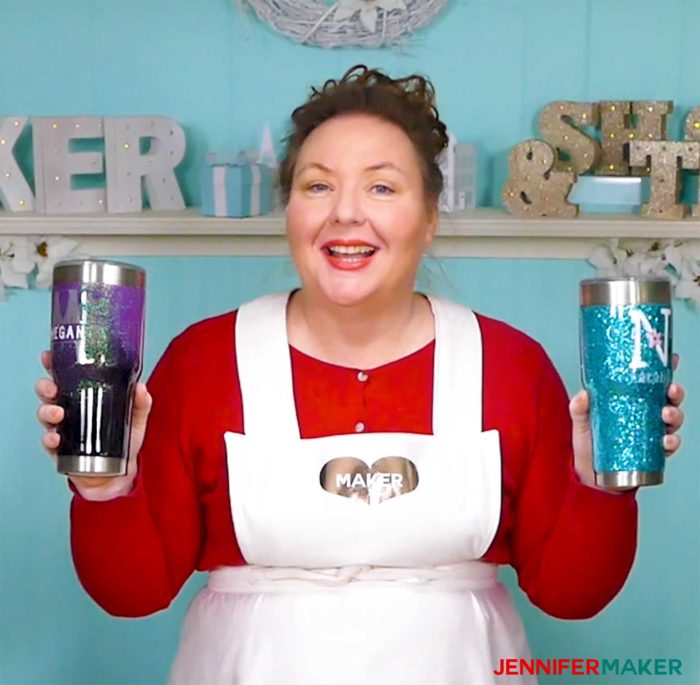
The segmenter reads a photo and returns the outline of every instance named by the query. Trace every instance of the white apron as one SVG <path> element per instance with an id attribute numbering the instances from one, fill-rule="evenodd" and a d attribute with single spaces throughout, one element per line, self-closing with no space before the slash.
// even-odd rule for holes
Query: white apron
<path id="1" fill-rule="evenodd" d="M 479 325 L 472 311 L 446 300 L 430 298 L 436 333 L 433 405 L 433 435 L 402 433 L 359 433 L 301 440 L 296 414 L 286 324 L 287 293 L 278 293 L 243 305 L 238 312 L 235 335 L 246 434 L 225 433 L 232 516 L 238 543 L 248 566 L 219 568 L 210 572 L 208 585 L 195 598 L 184 622 L 180 647 L 171 674 L 170 685 L 489 685 L 504 681 L 493 674 L 502 659 L 530 658 L 524 630 L 505 587 L 497 581 L 497 566 L 479 561 L 494 538 L 500 519 L 501 469 L 498 431 L 482 432 L 482 351 Z M 509 676 L 510 685 L 536 684 L 535 678 Z"/>

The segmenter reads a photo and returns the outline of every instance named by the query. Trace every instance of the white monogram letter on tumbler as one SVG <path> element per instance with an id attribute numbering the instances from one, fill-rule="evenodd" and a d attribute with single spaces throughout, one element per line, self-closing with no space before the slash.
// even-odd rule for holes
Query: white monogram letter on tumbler
<path id="1" fill-rule="evenodd" d="M 664 406 L 668 403 L 667 394 L 672 377 L 672 333 L 671 284 L 666 278 L 630 278 L 585 280 L 580 284 L 581 303 L 580 332 L 582 379 L 589 395 L 596 484 L 613 490 L 662 483 L 665 458 L 663 439 L 667 431 L 661 415 Z"/>

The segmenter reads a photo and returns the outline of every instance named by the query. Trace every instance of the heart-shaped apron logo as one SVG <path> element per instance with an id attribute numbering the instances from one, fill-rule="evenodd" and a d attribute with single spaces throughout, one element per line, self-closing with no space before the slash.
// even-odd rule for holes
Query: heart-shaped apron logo
<path id="1" fill-rule="evenodd" d="M 378 504 L 389 499 L 413 491 L 418 485 L 418 472 L 413 462 L 403 457 L 392 456 L 378 459 L 370 467 L 363 461 L 354 457 L 344 457 L 332 459 L 324 465 L 320 473 L 320 484 L 327 492 L 370 504 Z"/>

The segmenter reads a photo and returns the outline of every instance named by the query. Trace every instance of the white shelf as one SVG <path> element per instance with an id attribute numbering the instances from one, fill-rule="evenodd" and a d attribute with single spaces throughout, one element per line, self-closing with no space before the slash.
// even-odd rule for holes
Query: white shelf
<path id="1" fill-rule="evenodd" d="M 204 217 L 196 207 L 177 212 L 144 212 L 136 214 L 47 215 L 28 212 L 16 213 L 0 211 L 0 236 L 58 235 L 79 240 L 81 251 L 94 256 L 128 255 L 133 256 L 275 256 L 288 254 L 283 215 L 270 215 L 240 219 Z M 634 215 L 584 215 L 574 219 L 524 219 L 495 208 L 480 208 L 469 212 L 460 212 L 442 217 L 432 253 L 439 257 L 552 258 L 586 258 L 594 246 L 614 237 L 632 241 L 639 239 L 679 239 L 692 242 L 700 254 L 700 218 L 689 218 L 679 221 L 645 219 Z"/>

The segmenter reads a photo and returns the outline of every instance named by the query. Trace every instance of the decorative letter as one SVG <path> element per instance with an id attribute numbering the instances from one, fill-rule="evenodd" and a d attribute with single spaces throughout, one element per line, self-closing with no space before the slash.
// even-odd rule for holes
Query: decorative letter
<path id="1" fill-rule="evenodd" d="M 141 178 L 143 179 L 150 206 L 153 210 L 166 209 L 178 210 L 184 208 L 184 201 L 173 170 L 185 156 L 185 137 L 183 129 L 172 119 L 160 116 L 148 117 L 106 117 L 104 121 L 107 165 L 107 204 L 109 213 L 139 212 L 142 208 Z M 150 149 L 141 155 L 140 146 L 143 138 L 150 140 Z"/>
<path id="2" fill-rule="evenodd" d="M 70 139 L 102 138 L 102 118 L 89 117 L 48 117 L 32 118 L 35 173 L 36 207 L 38 211 L 52 214 L 98 212 L 104 211 L 104 188 L 72 189 L 71 176 L 83 174 L 103 174 L 103 158 L 101 152 L 69 152 Z"/>
<path id="3" fill-rule="evenodd" d="M 599 103 L 601 135 L 602 155 L 594 172 L 599 175 L 620 176 L 630 175 L 630 165 L 627 161 L 628 156 L 627 152 L 629 143 L 635 140 L 667 140 L 667 115 L 673 111 L 673 103 L 669 101 L 604 101 Z M 634 175 L 647 175 L 650 171 L 646 167 L 634 170 Z M 635 126 L 631 125 L 630 108 L 637 121 Z"/>
<path id="4" fill-rule="evenodd" d="M 664 332 L 662 335 L 654 329 L 648 318 L 641 309 L 632 308 L 628 313 L 634 325 L 634 344 L 632 361 L 630 363 L 629 368 L 635 370 L 647 368 L 648 364 L 642 360 L 642 327 L 649 338 L 647 347 L 655 349 L 662 364 L 668 368 L 669 334 L 669 319 L 671 315 L 671 309 L 663 308 L 660 311 L 664 318 Z"/>
<path id="5" fill-rule="evenodd" d="M 686 120 L 686 132 L 685 136 L 687 140 L 700 142 L 700 107 L 697 107 L 690 112 Z M 698 195 L 697 204 L 693 205 L 692 210 L 693 217 L 700 218 L 700 178 L 698 178 Z"/>
<path id="6" fill-rule="evenodd" d="M 507 210 L 512 213 L 523 216 L 544 216 L 575 217 L 578 212 L 578 206 L 568 203 L 566 199 L 576 178 L 574 172 L 565 172 L 551 171 L 555 161 L 556 152 L 549 144 L 536 140 L 529 140 L 515 146 L 511 151 L 509 159 L 509 178 L 504 187 L 502 197 Z"/>
<path id="7" fill-rule="evenodd" d="M 34 197 L 29 185 L 19 167 L 13 155 L 13 148 L 26 125 L 28 116 L 12 116 L 0 119 L 0 202 L 6 210 L 17 212 L 34 210 Z"/>
<path id="8" fill-rule="evenodd" d="M 642 216 L 646 216 L 665 219 L 681 219 L 685 216 L 686 206 L 678 203 L 680 191 L 680 169 L 696 169 L 700 167 L 700 143 L 690 142 L 644 141 L 631 141 L 630 146 L 630 165 L 635 166 L 651 167 L 651 190 L 650 203 L 642 205 L 641 212 Z"/>
<path id="9" fill-rule="evenodd" d="M 700 107 L 697 107 L 689 113 L 686 120 L 685 135 L 686 140 L 695 141 L 700 142 Z"/>
<path id="10" fill-rule="evenodd" d="M 540 131 L 545 141 L 556 149 L 564 151 L 570 155 L 570 160 L 555 159 L 554 170 L 559 171 L 572 171 L 581 174 L 589 170 L 597 161 L 600 151 L 598 143 L 569 122 L 580 125 L 596 126 L 598 122 L 598 107 L 595 103 L 555 102 L 544 107 L 540 113 L 539 122 Z"/>

